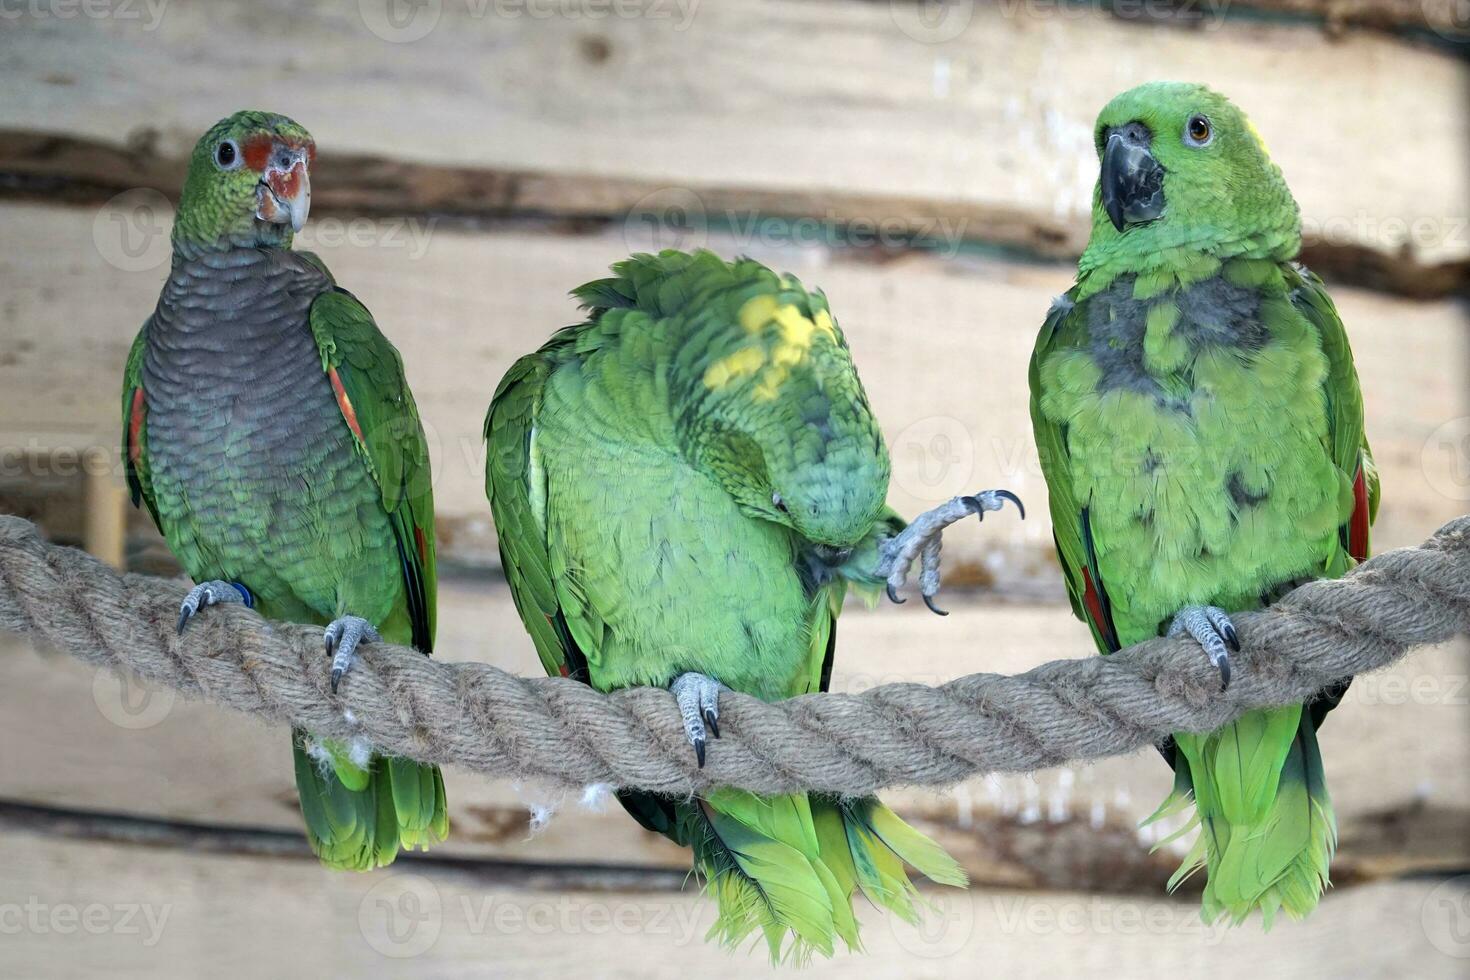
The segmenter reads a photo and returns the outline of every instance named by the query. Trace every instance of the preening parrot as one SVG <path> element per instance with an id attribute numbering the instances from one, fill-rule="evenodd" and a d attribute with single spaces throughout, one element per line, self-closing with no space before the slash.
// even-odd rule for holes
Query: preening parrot
<path id="1" fill-rule="evenodd" d="M 1149 83 L 1119 95 L 1101 111 L 1093 134 L 1101 165 L 1091 232 L 1074 287 L 1056 301 L 1040 332 L 1030 368 L 1031 414 L 1050 497 L 1056 543 L 1074 611 L 1087 623 L 1102 654 L 1159 634 L 1192 636 L 1230 683 L 1230 649 L 1239 647 L 1230 613 L 1261 608 L 1303 580 L 1339 576 L 1366 556 L 1380 487 L 1364 431 L 1363 402 L 1344 326 L 1320 280 L 1296 262 L 1301 244 L 1297 204 L 1254 127 L 1228 99 L 1198 84 Z M 1161 748 L 1176 772 L 1174 790 L 1155 817 L 1193 807 L 1200 834 L 1170 886 L 1202 867 L 1208 871 L 1201 914 L 1238 923 L 1259 908 L 1267 928 L 1278 911 L 1298 919 L 1314 909 L 1326 884 L 1337 833 L 1315 732 L 1346 689 L 1338 687 L 1304 705 L 1253 712 L 1209 735 L 1177 734 Z"/>
<path id="2" fill-rule="evenodd" d="M 885 506 L 891 464 L 843 336 L 822 295 L 749 259 L 727 264 L 712 252 L 634 256 L 614 267 L 615 275 L 574 290 L 588 316 L 510 367 L 486 415 L 487 484 L 508 583 L 545 669 L 606 690 L 641 684 L 669 687 L 677 699 L 689 740 L 702 766 L 708 738 L 718 738 L 719 692 L 730 688 L 772 701 L 826 688 L 831 673 L 838 615 L 846 589 L 897 589 L 917 558 L 926 602 L 937 588 L 940 534 L 944 525 L 1016 498 L 1002 490 L 955 499 L 907 526 Z M 873 798 L 845 800 L 811 795 L 768 797 L 724 788 L 695 799 L 669 799 L 631 790 L 618 793 L 621 803 L 643 826 L 693 849 L 695 864 L 720 910 L 710 936 L 732 946 L 759 932 L 774 959 L 804 960 L 812 953 L 832 954 L 836 938 L 856 949 L 859 932 L 850 902 L 855 890 L 907 920 L 918 914 L 905 862 L 937 882 L 962 887 L 966 875 L 948 855 Z"/>
<path id="3" fill-rule="evenodd" d="M 323 654 L 332 658 L 332 687 L 350 667 L 357 645 L 385 638 L 430 653 L 434 639 L 436 590 L 433 509 L 426 442 L 398 354 L 361 303 L 334 281 L 318 257 L 291 247 L 307 216 L 315 144 L 304 128 L 280 115 L 244 110 L 218 123 L 201 138 L 193 152 L 172 231 L 173 261 L 155 310 L 139 333 L 127 361 L 122 396 L 124 464 L 134 503 L 145 505 L 195 585 L 181 606 L 178 630 L 212 603 L 245 603 L 267 617 L 325 625 Z M 448 834 L 444 787 L 438 768 L 371 755 L 364 745 L 323 740 L 294 731 L 295 773 L 308 840 L 325 865 L 362 870 L 392 862 L 400 847 L 425 847 Z"/>

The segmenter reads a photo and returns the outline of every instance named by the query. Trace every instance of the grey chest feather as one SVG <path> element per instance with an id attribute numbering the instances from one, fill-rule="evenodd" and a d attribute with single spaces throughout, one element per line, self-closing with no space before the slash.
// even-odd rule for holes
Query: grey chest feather
<path id="1" fill-rule="evenodd" d="M 148 345 L 143 366 L 150 462 L 161 492 L 185 492 L 196 510 L 245 488 L 262 489 L 312 479 L 312 468 L 336 453 L 351 454 L 350 435 L 342 422 L 309 325 L 309 306 L 332 285 L 321 271 L 292 252 L 244 249 L 175 263 L 148 329 Z"/>

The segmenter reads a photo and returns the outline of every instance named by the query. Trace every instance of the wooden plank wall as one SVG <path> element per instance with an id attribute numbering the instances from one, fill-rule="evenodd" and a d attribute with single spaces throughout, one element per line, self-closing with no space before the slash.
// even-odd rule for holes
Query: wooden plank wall
<path id="1" fill-rule="evenodd" d="M 1083 243 L 1093 172 L 1090 121 L 1110 94 L 1151 77 L 1194 77 L 1228 92 L 1251 114 L 1302 202 L 1310 263 L 1328 275 L 1355 347 L 1386 491 L 1375 543 L 1409 545 L 1467 508 L 1470 348 L 1463 299 L 1470 276 L 1470 72 L 1453 6 L 1433 2 L 1274 0 L 1220 10 L 1202 3 L 1149 19 L 1086 4 L 952 3 L 963 24 L 904 1 L 641 2 L 595 18 L 582 0 L 538 6 L 431 0 L 410 21 L 386 21 L 381 1 L 172 3 L 157 12 L 140 3 L 67 18 L 43 6 L 0 27 L 0 506 L 36 516 L 61 539 L 87 537 L 81 470 L 93 501 L 116 496 L 117 389 L 123 358 L 167 271 L 170 210 L 192 140 L 218 117 L 245 104 L 293 114 L 319 141 L 312 221 L 304 236 L 399 344 L 433 443 L 447 580 L 441 601 L 442 655 L 532 671 L 535 661 L 499 576 L 482 483 L 481 417 L 493 386 L 510 362 L 577 314 L 565 293 L 631 251 L 672 244 L 754 255 L 825 289 L 845 329 L 896 460 L 891 502 L 910 513 L 962 490 L 1007 485 L 1033 505 L 1024 524 L 1008 516 L 961 528 L 946 543 L 954 615 L 943 621 L 908 608 L 850 612 L 834 686 L 846 691 L 894 680 L 940 681 L 976 669 L 1013 671 L 1090 649 L 1062 601 L 1026 409 L 1025 366 L 1039 321 Z M 565 801 L 545 831 L 529 836 L 526 810 L 549 793 L 449 773 L 455 839 L 436 856 L 367 878 L 324 875 L 302 854 L 283 733 L 0 638 L 0 883 L 0 914 L 16 895 L 52 908 L 133 904 L 175 917 L 158 934 L 26 927 L 0 937 L 0 971 L 19 976 L 60 975 L 91 962 L 127 975 L 293 972 L 456 975 L 484 968 L 526 976 L 550 965 L 638 975 L 746 969 L 698 943 L 710 909 L 680 885 L 684 854 L 621 816 Z M 978 887 L 922 935 L 872 922 L 871 967 L 883 976 L 1001 969 L 1008 974 L 1183 969 L 1220 976 L 1265 967 L 1451 975 L 1465 951 L 1454 917 L 1470 857 L 1470 649 L 1456 643 L 1359 682 L 1322 736 L 1343 836 L 1334 892 L 1306 926 L 1227 933 L 1198 926 L 1190 903 L 1160 897 L 1176 856 L 1135 827 L 1167 789 L 1167 771 L 1148 755 L 890 799 L 966 863 Z M 384 938 L 374 908 L 437 901 L 435 939 L 422 949 Z M 483 908 L 568 907 L 549 928 L 485 923 Z M 133 514 L 127 544 L 133 567 L 165 568 L 155 533 Z M 627 931 L 594 925 L 603 912 L 632 915 Z M 93 507 L 92 542 L 109 535 Z"/>

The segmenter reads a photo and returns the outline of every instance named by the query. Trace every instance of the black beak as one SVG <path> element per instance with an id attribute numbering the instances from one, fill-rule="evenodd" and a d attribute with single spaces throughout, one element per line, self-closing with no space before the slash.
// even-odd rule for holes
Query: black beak
<path id="1" fill-rule="evenodd" d="M 1150 152 L 1151 134 L 1145 126 L 1137 122 L 1108 130 L 1101 168 L 1100 187 L 1103 206 L 1116 229 L 1121 232 L 1129 225 L 1142 223 L 1158 218 L 1164 210 L 1163 169 Z"/>

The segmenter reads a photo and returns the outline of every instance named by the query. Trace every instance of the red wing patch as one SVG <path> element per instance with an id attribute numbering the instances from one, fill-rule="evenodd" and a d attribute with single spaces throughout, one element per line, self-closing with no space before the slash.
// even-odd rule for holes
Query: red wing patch
<path id="1" fill-rule="evenodd" d="M 336 368 L 332 367 L 327 372 L 341 413 L 358 440 L 365 442 L 355 411 L 343 386 Z"/>
<path id="2" fill-rule="evenodd" d="M 423 529 L 415 524 L 414 529 L 415 540 L 420 560 L 423 565 L 427 566 L 429 562 L 427 552 L 427 541 Z"/>
<path id="3" fill-rule="evenodd" d="M 128 459 L 130 464 L 137 465 L 141 455 L 141 432 L 145 416 L 145 397 L 144 390 L 140 387 L 133 392 L 128 429 Z"/>
<path id="4" fill-rule="evenodd" d="M 1351 556 L 1357 561 L 1362 562 L 1368 557 L 1370 516 L 1370 511 L 1365 472 L 1360 464 L 1353 483 L 1354 509 L 1348 525 L 1348 549 Z"/>
<path id="5" fill-rule="evenodd" d="M 1083 600 L 1088 616 L 1098 633 L 1113 650 L 1120 648 L 1115 632 L 1088 569 L 1084 567 L 1082 571 L 1085 587 Z"/>

